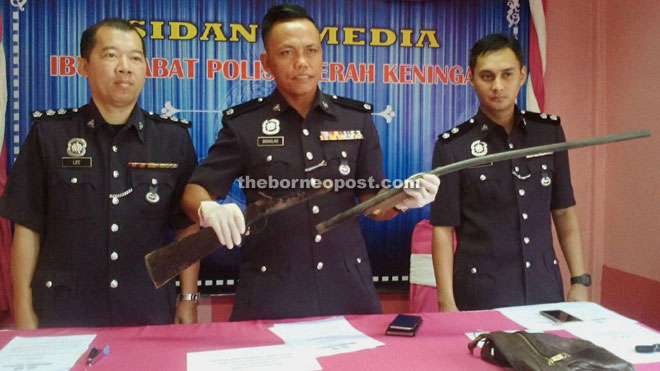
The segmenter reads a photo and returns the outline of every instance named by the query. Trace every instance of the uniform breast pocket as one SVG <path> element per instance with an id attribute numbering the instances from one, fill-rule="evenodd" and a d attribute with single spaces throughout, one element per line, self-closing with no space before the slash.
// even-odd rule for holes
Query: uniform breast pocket
<path id="1" fill-rule="evenodd" d="M 292 169 L 291 168 L 292 165 L 290 160 L 285 153 L 278 151 L 273 151 L 271 152 L 264 152 L 252 161 L 250 172 L 250 176 L 256 179 L 272 179 L 279 180 L 291 178 Z"/>
<path id="2" fill-rule="evenodd" d="M 553 160 L 551 156 L 542 157 L 531 159 L 528 163 L 529 171 L 531 175 L 530 181 L 532 182 L 532 186 L 539 190 L 539 197 L 545 202 L 550 202 L 552 191 L 552 185 L 554 181 L 555 168 Z"/>
<path id="3" fill-rule="evenodd" d="M 502 176 L 506 172 L 495 165 L 487 166 L 467 169 L 463 174 L 466 187 L 464 203 L 474 206 L 481 206 L 485 205 L 496 206 L 502 204 L 504 200 L 503 192 L 505 192 Z M 510 176 L 508 173 L 504 175 Z"/>
<path id="4" fill-rule="evenodd" d="M 360 141 L 333 141 L 323 143 L 323 148 L 326 158 L 327 165 L 322 169 L 323 174 L 320 174 L 325 178 L 344 179 L 344 180 L 355 179 L 357 159 Z"/>
<path id="5" fill-rule="evenodd" d="M 89 170 L 62 170 L 55 175 L 52 179 L 52 194 L 49 198 L 49 214 L 58 217 L 62 217 L 72 220 L 85 219 L 91 217 L 95 209 L 93 205 L 96 205 L 101 198 L 100 179 L 100 175 L 98 172 Z"/>
<path id="6" fill-rule="evenodd" d="M 148 218 L 161 218 L 166 216 L 170 207 L 175 186 L 175 175 L 167 170 L 159 170 L 137 169 L 131 173 L 133 185 L 132 199 L 135 204 L 140 216 Z"/>

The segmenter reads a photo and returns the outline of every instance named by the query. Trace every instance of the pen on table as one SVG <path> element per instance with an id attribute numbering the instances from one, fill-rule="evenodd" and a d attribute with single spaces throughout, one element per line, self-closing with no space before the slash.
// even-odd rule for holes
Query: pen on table
<path id="1" fill-rule="evenodd" d="M 648 345 L 639 345 L 635 346 L 635 351 L 641 353 L 647 353 L 660 352 L 660 343 L 656 344 Z"/>
<path id="2" fill-rule="evenodd" d="M 105 356 L 109 354 L 110 348 L 107 344 L 102 350 L 94 347 L 91 348 L 87 358 L 87 365 L 93 365 L 96 363 Z"/>

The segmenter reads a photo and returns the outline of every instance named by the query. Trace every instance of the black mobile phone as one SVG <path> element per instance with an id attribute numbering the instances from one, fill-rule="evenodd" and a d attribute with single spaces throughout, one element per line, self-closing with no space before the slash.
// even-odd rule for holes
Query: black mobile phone
<path id="1" fill-rule="evenodd" d="M 565 312 L 561 310 L 547 310 L 545 311 L 540 311 L 540 314 L 558 323 L 565 322 L 581 321 L 582 320 Z"/>
<path id="2" fill-rule="evenodd" d="M 408 315 L 398 314 L 394 319 L 389 325 L 386 332 L 387 335 L 414 336 L 417 330 L 422 322 L 422 318 L 419 316 Z"/>

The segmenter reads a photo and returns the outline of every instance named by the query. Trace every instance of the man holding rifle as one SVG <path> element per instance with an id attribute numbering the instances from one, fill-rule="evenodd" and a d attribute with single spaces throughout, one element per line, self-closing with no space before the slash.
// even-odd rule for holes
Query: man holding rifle
<path id="1" fill-rule="evenodd" d="M 274 179 L 280 181 L 280 188 L 264 190 L 244 188 L 248 204 L 266 196 L 281 196 L 291 192 L 285 185 L 294 180 L 307 180 L 311 183 L 326 180 L 370 180 L 371 187 L 360 189 L 343 189 L 323 195 L 255 223 L 243 246 L 239 280 L 232 320 L 267 319 L 357 313 L 378 313 L 382 310 L 373 283 L 369 260 L 357 219 L 323 235 L 316 232 L 315 224 L 355 205 L 355 198 L 364 201 L 376 195 L 385 177 L 382 167 L 382 154 L 376 129 L 371 119 L 371 105 L 323 93 L 317 87 L 321 76 L 322 54 L 319 30 L 305 10 L 297 5 L 287 4 L 271 8 L 262 21 L 262 37 L 267 52 L 260 56 L 264 67 L 276 79 L 277 87 L 269 97 L 257 99 L 224 111 L 223 127 L 207 158 L 194 173 L 184 193 L 182 206 L 189 216 L 199 220 L 202 226 L 213 228 L 222 244 L 230 248 L 239 244 L 246 228 L 243 215 L 235 204 L 217 204 L 215 200 L 226 196 L 234 180 L 241 177 L 257 180 Z M 434 199 L 439 181 L 435 175 L 424 175 L 418 182 L 420 187 L 405 190 L 410 196 L 393 208 L 370 216 L 378 220 L 390 219 L 405 208 L 422 207 Z"/>

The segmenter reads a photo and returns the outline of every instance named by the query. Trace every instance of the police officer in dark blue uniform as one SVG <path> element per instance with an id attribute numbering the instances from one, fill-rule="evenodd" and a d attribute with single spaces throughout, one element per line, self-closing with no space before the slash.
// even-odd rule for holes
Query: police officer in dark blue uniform
<path id="1" fill-rule="evenodd" d="M 562 279 L 554 250 L 551 229 L 551 215 L 556 227 L 559 241 L 573 278 L 567 300 L 586 300 L 590 277 L 584 270 L 578 222 L 575 212 L 567 151 L 499 162 L 468 169 L 443 177 L 437 198 L 431 208 L 431 222 L 434 226 L 432 247 L 440 311 L 485 309 L 508 306 L 564 301 Z M 520 111 L 515 105 L 515 99 L 526 78 L 526 69 L 522 63 L 522 52 L 518 40 L 507 36 L 492 34 L 477 42 L 470 52 L 470 66 L 473 74 L 470 82 L 480 101 L 480 111 L 466 122 L 441 135 L 434 146 L 433 168 L 461 160 L 509 150 L 566 141 L 557 116 Z M 455 256 L 453 252 L 453 236 L 455 230 L 457 241 Z"/>
<path id="2" fill-rule="evenodd" d="M 297 317 L 353 313 L 380 313 L 381 307 L 373 283 L 369 260 L 358 222 L 353 221 L 323 235 L 315 233 L 315 225 L 355 205 L 356 198 L 364 201 L 377 193 L 385 176 L 382 167 L 382 154 L 376 129 L 371 118 L 371 105 L 323 93 L 317 87 L 321 75 L 322 53 L 319 30 L 304 9 L 296 5 L 286 4 L 270 9 L 262 24 L 262 33 L 266 50 L 261 59 L 265 69 L 276 78 L 277 88 L 269 97 L 257 99 L 224 111 L 223 127 L 206 160 L 198 167 L 185 191 L 183 206 L 190 217 L 199 217 L 201 225 L 213 227 L 221 243 L 230 248 L 241 243 L 241 236 L 245 231 L 243 216 L 235 204 L 218 204 L 212 200 L 225 197 L 235 179 L 241 177 L 248 204 L 265 196 L 280 196 L 327 179 L 348 186 L 276 214 L 254 225 L 244 245 L 235 305 L 231 320 Z M 436 195 L 439 178 L 427 175 L 421 180 L 419 189 L 408 189 L 409 197 L 396 208 L 420 207 L 430 202 Z M 394 217 L 399 211 L 392 209 L 373 217 L 382 220 Z"/>
<path id="3" fill-rule="evenodd" d="M 178 239 L 197 230 L 197 226 L 180 210 L 179 201 L 184 188 L 197 162 L 188 130 L 189 123 L 162 117 L 141 110 L 136 103 L 145 80 L 146 67 L 143 42 L 135 29 L 125 20 L 107 19 L 85 31 L 81 40 L 81 57 L 78 64 L 81 74 L 89 79 L 92 98 L 90 103 L 78 109 L 34 111 L 31 131 L 11 172 L 5 193 L 0 201 L 0 214 L 16 222 L 12 254 L 12 276 L 16 324 L 18 328 L 89 326 L 123 326 L 172 323 L 196 321 L 196 297 L 184 297 L 174 312 L 175 290 L 173 285 L 156 291 L 144 266 L 144 254 L 167 243 L 171 229 Z M 184 293 L 197 293 L 197 264 L 180 274 Z"/>

